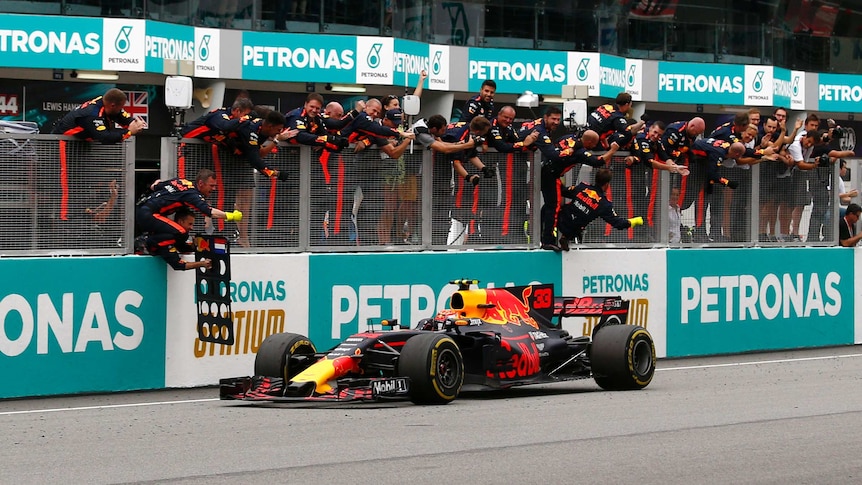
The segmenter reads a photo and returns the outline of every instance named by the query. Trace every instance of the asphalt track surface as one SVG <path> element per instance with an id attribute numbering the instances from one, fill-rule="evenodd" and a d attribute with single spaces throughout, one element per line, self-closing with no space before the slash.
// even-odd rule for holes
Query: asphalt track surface
<path id="1" fill-rule="evenodd" d="M 518 484 L 595 483 L 661 484 L 730 483 L 821 484 L 862 483 L 862 346 L 659 361 L 659 370 L 647 390 L 631 392 L 604 392 L 590 380 L 490 393 L 467 393 L 448 406 L 422 407 L 405 403 L 318 407 L 260 406 L 217 401 L 215 388 L 40 399 L 0 401 L 0 484 L 157 483 L 209 484 L 232 483 Z"/>

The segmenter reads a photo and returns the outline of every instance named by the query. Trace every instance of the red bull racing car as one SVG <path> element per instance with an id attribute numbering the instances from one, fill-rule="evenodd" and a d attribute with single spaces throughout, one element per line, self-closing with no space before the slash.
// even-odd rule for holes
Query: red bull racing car
<path id="1" fill-rule="evenodd" d="M 605 390 L 631 390 L 644 388 L 652 381 L 657 356 L 652 338 L 645 328 L 626 324 L 629 303 L 617 296 L 599 297 L 553 297 L 553 285 L 534 285 L 517 287 L 478 289 L 476 280 L 455 280 L 458 290 L 451 296 L 449 308 L 442 310 L 433 318 L 423 319 L 412 329 L 402 328 L 394 321 L 380 321 L 381 330 L 353 334 L 328 352 L 319 352 L 307 337 L 290 333 L 274 334 L 263 341 L 257 353 L 253 377 L 220 379 L 220 398 L 228 400 L 283 402 L 334 401 L 374 401 L 388 399 L 408 399 L 418 404 L 445 404 L 454 400 L 462 389 L 503 389 L 515 386 L 592 378 Z M 571 316 L 599 316 L 599 322 L 590 336 L 571 336 L 561 325 L 562 319 Z"/>

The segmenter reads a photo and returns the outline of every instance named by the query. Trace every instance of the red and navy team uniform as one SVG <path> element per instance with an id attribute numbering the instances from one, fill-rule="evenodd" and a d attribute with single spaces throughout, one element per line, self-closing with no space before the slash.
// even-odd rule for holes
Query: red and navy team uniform
<path id="1" fill-rule="evenodd" d="M 664 162 L 670 159 L 675 159 L 679 165 L 684 165 L 687 160 L 679 159 L 683 157 L 687 158 L 687 153 L 693 140 L 687 133 L 687 121 L 681 121 L 668 124 L 657 147 L 657 160 Z"/>
<path id="2" fill-rule="evenodd" d="M 180 178 L 176 178 L 159 182 L 154 186 L 151 194 L 137 204 L 135 216 L 137 224 L 141 231 L 147 233 L 146 246 L 150 253 L 161 256 L 175 269 L 185 269 L 185 263 L 179 257 L 177 249 L 184 250 L 184 244 L 188 239 L 189 234 L 184 228 L 169 217 L 182 207 L 186 207 L 209 217 L 212 217 L 212 208 L 201 193 L 191 181 Z"/>
<path id="3" fill-rule="evenodd" d="M 556 244 L 556 239 L 554 235 L 554 228 L 558 226 L 560 213 L 564 195 L 564 186 L 561 178 L 574 167 L 579 164 L 584 164 L 594 167 L 601 167 L 606 165 L 604 160 L 583 146 L 582 142 L 573 135 L 566 135 L 556 143 L 557 156 L 545 158 L 542 163 L 541 174 L 541 189 L 544 203 L 541 209 L 541 217 L 542 225 L 541 230 L 542 244 Z"/>
<path id="4" fill-rule="evenodd" d="M 114 144 L 133 136 L 128 129 L 115 129 L 114 124 L 127 128 L 133 120 L 132 116 L 124 110 L 114 115 L 109 115 L 105 112 L 104 103 L 102 97 L 98 97 L 86 102 L 60 119 L 53 129 L 51 134 L 60 134 L 70 136 L 89 141 L 98 141 L 104 144 Z"/>
<path id="5" fill-rule="evenodd" d="M 731 146 L 731 142 L 712 138 L 703 138 L 695 141 L 691 146 L 689 167 L 690 173 L 685 179 L 687 187 L 681 194 L 680 210 L 686 210 L 697 200 L 695 215 L 695 229 L 701 235 L 705 235 L 705 210 L 714 184 L 727 185 L 731 182 L 720 176 L 719 169 Z"/>
<path id="6" fill-rule="evenodd" d="M 366 112 L 361 112 L 349 123 L 340 130 L 340 136 L 347 137 L 350 142 L 354 142 L 361 137 L 396 137 L 400 136 L 399 132 L 392 128 L 387 127 L 371 119 Z"/>
<path id="7" fill-rule="evenodd" d="M 494 107 L 493 100 L 489 102 L 483 101 L 481 95 L 476 95 L 468 100 L 465 104 L 460 117 L 459 122 L 464 122 L 468 123 L 477 116 L 482 116 L 490 120 L 493 120 L 493 111 Z"/>
<path id="8" fill-rule="evenodd" d="M 617 110 L 615 106 L 610 104 L 600 106 L 587 117 L 587 123 L 589 128 L 599 134 L 601 142 L 603 148 L 608 149 L 613 142 L 616 142 L 621 149 L 630 143 L 633 137 L 631 133 L 627 128 L 628 124 L 625 114 Z"/>
<path id="9" fill-rule="evenodd" d="M 642 131 L 635 135 L 630 150 L 634 160 L 632 164 L 626 164 L 622 177 L 612 179 L 615 194 L 619 190 L 623 191 L 626 203 L 622 210 L 627 218 L 632 218 L 638 215 L 645 215 L 647 225 L 651 226 L 653 222 L 653 216 L 650 211 L 654 208 L 655 202 L 650 203 L 657 195 L 659 175 L 657 170 L 653 170 L 653 163 L 662 163 L 654 161 L 658 142 L 650 141 L 646 131 Z M 635 239 L 636 228 L 630 228 L 627 235 L 628 239 Z M 609 227 L 605 235 L 609 234 Z"/>
<path id="10" fill-rule="evenodd" d="M 319 167 L 313 164 L 311 186 L 312 195 L 311 210 L 312 231 L 316 232 L 315 225 L 319 230 L 319 237 L 312 236 L 311 244 L 325 244 L 332 243 L 342 235 L 342 221 L 349 212 L 345 212 L 346 206 L 345 198 L 348 176 L 347 172 L 350 167 L 345 161 L 347 156 L 338 151 L 324 150 L 318 155 Z M 351 123 L 359 113 L 355 110 L 351 110 L 340 119 L 330 117 L 324 113 L 321 117 L 322 122 L 328 135 L 333 137 L 338 136 L 339 131 Z"/>
<path id="11" fill-rule="evenodd" d="M 338 135 L 328 132 L 326 127 L 321 117 L 312 117 L 306 112 L 304 108 L 297 108 L 285 114 L 285 127 L 289 129 L 295 129 L 299 131 L 295 137 L 288 140 L 289 143 L 310 146 L 322 147 L 332 151 L 339 151 L 347 146 L 346 140 L 341 139 Z"/>
<path id="12" fill-rule="evenodd" d="M 487 209 L 484 218 L 493 222 L 485 225 L 491 229 L 485 231 L 487 236 L 496 239 L 487 241 L 493 243 L 526 243 L 523 224 L 527 217 L 527 201 L 529 200 L 528 169 L 527 159 L 524 153 L 530 151 L 530 147 L 525 145 L 511 125 L 506 127 L 499 125 L 496 118 L 492 122 L 491 130 L 486 144 L 500 153 L 507 154 L 504 160 L 491 169 L 496 171 L 496 190 L 489 190 L 485 186 L 480 192 L 480 199 L 486 202 Z"/>
<path id="13" fill-rule="evenodd" d="M 454 161 L 460 161 L 469 174 L 471 167 L 467 161 L 479 154 L 475 147 L 447 155 L 445 160 L 438 164 L 435 159 L 434 180 L 438 182 L 434 186 L 443 189 L 438 191 L 442 196 L 437 199 L 443 201 L 450 200 L 448 214 L 451 219 L 455 219 L 465 224 L 468 235 L 476 233 L 476 219 L 480 215 L 479 200 L 479 187 L 473 185 L 455 172 Z M 470 139 L 469 122 L 459 122 L 448 124 L 445 134 L 440 137 L 441 141 L 452 143 L 461 143 L 466 142 Z M 446 207 L 439 207 L 434 211 L 447 214 Z"/>
<path id="14" fill-rule="evenodd" d="M 229 151 L 233 151 L 233 145 L 229 144 L 229 137 L 236 136 L 234 132 L 242 122 L 250 120 L 248 116 L 237 118 L 231 116 L 231 108 L 220 108 L 211 111 L 190 122 L 183 126 L 180 132 L 182 138 L 195 138 L 224 147 Z M 186 149 L 192 147 L 187 147 L 186 143 L 181 142 L 178 147 L 178 175 L 182 177 L 186 176 Z M 220 168 L 220 161 L 216 152 L 213 156 L 216 168 Z M 221 173 L 217 173 L 218 181 L 222 180 Z"/>
<path id="15" fill-rule="evenodd" d="M 229 132 L 236 130 L 241 122 L 248 120 L 248 117 L 235 118 L 231 116 L 231 109 L 227 108 L 220 108 L 211 111 L 190 122 L 183 126 L 180 133 L 183 138 L 197 138 L 212 143 L 222 143 L 227 137 Z"/>
<path id="16" fill-rule="evenodd" d="M 559 227 L 561 234 L 571 240 L 581 241 L 586 226 L 595 219 L 600 217 L 616 229 L 625 229 L 631 226 L 630 221 L 617 215 L 610 200 L 606 196 L 602 189 L 586 183 L 582 183 L 565 188 L 561 191 L 562 195 L 572 200 L 572 202 L 564 204 L 560 212 Z"/>

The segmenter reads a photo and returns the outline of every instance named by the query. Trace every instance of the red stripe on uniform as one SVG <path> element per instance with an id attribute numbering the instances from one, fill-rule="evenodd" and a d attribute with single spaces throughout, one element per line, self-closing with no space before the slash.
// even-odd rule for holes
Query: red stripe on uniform
<path id="1" fill-rule="evenodd" d="M 512 179 L 514 159 L 513 154 L 509 153 L 506 160 L 507 172 L 505 194 L 506 194 L 501 233 L 502 236 L 507 236 L 509 232 L 509 220 L 511 212 L 511 206 L 513 194 Z"/>
<path id="2" fill-rule="evenodd" d="M 325 184 L 329 184 L 331 179 L 331 175 L 328 168 L 328 162 L 330 158 L 330 151 L 324 150 L 322 154 L 320 155 L 319 160 L 322 170 L 324 178 Z"/>
<path id="3" fill-rule="evenodd" d="M 60 219 L 64 221 L 68 220 L 68 200 L 69 196 L 68 181 L 67 149 L 66 141 L 62 140 L 60 142 L 60 174 L 61 196 Z"/>
<path id="4" fill-rule="evenodd" d="M 217 191 L 218 189 L 217 204 L 218 208 L 223 211 L 225 210 L 224 203 L 224 186 L 222 174 L 222 170 L 220 158 L 218 152 L 218 147 L 215 145 L 211 145 L 211 149 L 217 181 Z M 224 230 L 224 219 L 218 219 L 219 231 Z"/>
<path id="5" fill-rule="evenodd" d="M 276 196 L 277 178 L 271 176 L 271 184 L 269 196 L 268 212 L 267 221 L 267 229 L 272 229 L 274 216 Z"/>
<path id="6" fill-rule="evenodd" d="M 629 219 L 634 218 L 633 209 L 632 186 L 632 181 L 631 168 L 626 171 L 626 196 L 627 214 Z M 633 239 L 633 228 L 634 227 L 630 226 L 627 231 L 629 239 Z"/>
<path id="7" fill-rule="evenodd" d="M 341 221 L 343 213 L 342 208 L 344 193 L 344 179 L 345 167 L 342 156 L 339 153 L 338 158 L 338 174 L 336 192 L 335 224 L 334 234 L 340 234 Z"/>
<path id="8" fill-rule="evenodd" d="M 655 208 L 657 194 L 659 171 L 658 169 L 653 169 L 652 178 L 650 188 L 650 196 L 649 201 L 647 218 L 649 226 L 653 227 L 654 221 L 654 217 L 653 216 Z"/>
<path id="9" fill-rule="evenodd" d="M 163 215 L 157 213 L 152 215 L 154 218 L 164 223 L 169 225 L 179 233 L 181 234 L 186 232 L 184 228 L 173 220 Z"/>
<path id="10" fill-rule="evenodd" d="M 196 128 L 185 135 L 183 135 L 183 138 L 196 138 L 200 135 L 206 133 L 210 130 L 209 127 L 205 126 L 201 126 L 197 128 Z"/>
<path id="11" fill-rule="evenodd" d="M 552 227 L 556 229 L 558 222 L 558 216 L 560 211 L 562 200 L 562 195 L 561 191 L 562 183 L 560 178 L 555 178 L 556 204 L 554 208 L 553 223 Z"/>
<path id="12" fill-rule="evenodd" d="M 181 142 L 178 147 L 177 172 L 179 178 L 185 178 L 185 157 L 184 153 L 186 144 Z"/>

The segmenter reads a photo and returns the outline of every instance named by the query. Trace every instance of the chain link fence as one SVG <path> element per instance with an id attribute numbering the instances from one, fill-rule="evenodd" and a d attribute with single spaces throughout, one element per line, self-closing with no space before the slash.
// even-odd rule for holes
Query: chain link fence
<path id="1" fill-rule="evenodd" d="M 0 133 L 0 254 L 12 256 L 86 254 L 126 254 L 131 252 L 133 195 L 128 188 L 134 186 L 134 139 L 113 145 L 103 145 L 56 135 Z"/>
<path id="2" fill-rule="evenodd" d="M 337 154 L 302 146 L 281 144 L 276 153 L 266 156 L 267 165 L 289 174 L 288 180 L 276 181 L 260 175 L 244 160 L 201 140 L 163 138 L 161 178 L 193 178 L 202 167 L 216 171 L 219 185 L 208 201 L 222 210 L 243 210 L 242 223 L 216 221 L 215 231 L 234 240 L 236 252 L 451 250 L 469 248 L 533 249 L 538 248 L 541 198 L 534 152 L 507 154 L 486 151 L 479 155 L 495 176 L 481 179 L 476 187 L 455 174 L 449 157 L 413 146 L 396 160 L 371 147 L 356 152 L 352 146 Z M 740 183 L 736 191 L 719 185 L 710 187 L 691 175 L 684 177 L 637 164 L 626 166 L 626 153 L 617 153 L 609 165 L 615 174 L 607 195 L 622 218 L 644 217 L 644 226 L 619 231 L 600 220 L 590 225 L 584 235 L 583 246 L 607 247 L 836 245 L 838 208 L 834 201 L 838 172 L 831 166 L 808 171 L 782 171 L 779 162 L 764 162 L 749 169 L 720 167 L 721 176 Z M 127 187 L 134 187 L 134 139 L 115 145 L 104 145 L 53 135 L 0 132 L 0 255 L 131 254 L 135 194 Z M 566 173 L 566 185 L 593 181 L 595 169 L 584 166 Z M 194 231 L 204 232 L 204 218 L 198 218 Z"/>

